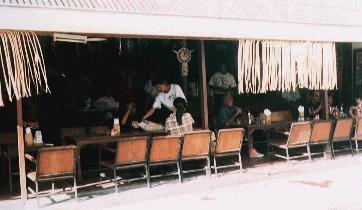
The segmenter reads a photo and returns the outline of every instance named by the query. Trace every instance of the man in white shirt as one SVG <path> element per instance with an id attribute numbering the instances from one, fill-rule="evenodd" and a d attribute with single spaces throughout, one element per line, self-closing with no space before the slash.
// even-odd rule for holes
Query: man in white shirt
<path id="1" fill-rule="evenodd" d="M 153 104 L 152 108 L 149 109 L 147 113 L 143 116 L 142 120 L 145 120 L 152 116 L 156 110 L 156 109 L 160 110 L 163 105 L 168 111 L 173 112 L 176 110 L 173 104 L 175 98 L 181 97 L 182 98 L 186 100 L 186 98 L 180 86 L 176 84 L 169 84 L 167 80 L 159 78 L 155 78 L 153 81 L 153 85 L 157 88 L 158 92 L 159 92 Z"/>
<path id="2" fill-rule="evenodd" d="M 219 71 L 213 74 L 209 82 L 209 85 L 214 94 L 215 100 L 215 112 L 217 112 L 219 108 L 220 109 L 223 104 L 223 100 L 225 96 L 231 92 L 231 91 L 236 90 L 237 86 L 236 82 L 233 75 L 227 72 L 227 69 L 225 64 L 224 63 L 220 63 L 219 67 Z"/>

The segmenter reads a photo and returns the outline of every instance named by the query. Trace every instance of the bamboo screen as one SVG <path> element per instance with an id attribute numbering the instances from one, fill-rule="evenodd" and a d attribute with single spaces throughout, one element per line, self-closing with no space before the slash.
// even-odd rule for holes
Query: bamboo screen
<path id="1" fill-rule="evenodd" d="M 24 97 L 30 97 L 33 90 L 38 94 L 42 89 L 46 92 L 50 92 L 47 82 L 47 78 L 46 73 L 42 51 L 38 38 L 33 32 L 11 31 L 4 31 L 0 30 L 0 106 L 4 106 L 3 95 L 3 91 L 6 92 L 10 102 L 11 102 L 14 97 L 18 100 Z"/>
<path id="2" fill-rule="evenodd" d="M 238 77 L 239 85 L 238 87 L 239 93 L 264 93 L 268 91 L 293 91 L 297 87 L 315 90 L 323 89 L 328 90 L 337 88 L 336 54 L 335 49 L 335 43 L 329 42 L 312 42 L 290 41 L 274 41 L 244 40 L 240 40 L 238 52 Z"/>

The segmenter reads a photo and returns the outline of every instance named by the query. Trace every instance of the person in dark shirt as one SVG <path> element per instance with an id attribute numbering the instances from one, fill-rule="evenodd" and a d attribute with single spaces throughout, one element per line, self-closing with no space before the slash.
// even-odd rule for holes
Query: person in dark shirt
<path id="1" fill-rule="evenodd" d="M 311 96 L 310 100 L 307 104 L 308 112 L 307 112 L 309 116 L 311 119 L 315 118 L 316 115 L 320 115 L 322 109 L 322 105 L 320 101 L 320 92 L 318 91 L 314 91 Z"/>
<path id="2" fill-rule="evenodd" d="M 242 109 L 234 105 L 234 101 L 232 96 L 230 95 L 226 95 L 224 99 L 224 105 L 220 108 L 216 118 L 216 127 L 217 129 L 228 128 L 235 126 L 236 127 L 240 127 L 241 125 L 241 119 Z M 249 156 L 251 157 L 260 158 L 258 157 L 263 157 L 263 154 L 258 153 L 254 147 L 253 142 L 253 135 L 250 135 L 250 139 L 248 139 L 249 149 Z"/>

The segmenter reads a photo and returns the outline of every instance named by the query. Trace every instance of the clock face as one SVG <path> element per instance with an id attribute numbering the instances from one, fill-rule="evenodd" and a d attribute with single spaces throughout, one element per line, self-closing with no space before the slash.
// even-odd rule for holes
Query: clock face
<path id="1" fill-rule="evenodd" d="M 184 47 L 182 48 L 178 51 L 177 56 L 181 63 L 182 62 L 189 62 L 191 58 L 191 52 L 186 48 Z"/>

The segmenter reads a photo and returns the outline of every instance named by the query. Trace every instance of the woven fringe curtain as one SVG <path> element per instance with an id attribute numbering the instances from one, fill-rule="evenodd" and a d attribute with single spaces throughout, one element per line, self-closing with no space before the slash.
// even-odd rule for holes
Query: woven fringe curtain
<path id="1" fill-rule="evenodd" d="M 325 42 L 309 42 L 287 41 L 276 41 L 240 40 L 238 52 L 238 69 L 239 93 L 264 93 L 268 91 L 294 91 L 297 87 L 315 90 L 323 89 L 328 90 L 337 88 L 337 79 L 336 62 L 335 43 Z"/>
<path id="2" fill-rule="evenodd" d="M 50 92 L 47 82 L 47 78 L 46 73 L 43 56 L 40 44 L 37 36 L 32 32 L 8 31 L 0 31 L 0 80 L 3 84 L 0 82 L 0 107 L 4 105 L 3 100 L 3 94 L 2 90 L 6 90 L 10 102 L 15 95 L 16 101 L 22 98 L 31 96 L 31 92 L 34 88 L 37 94 L 43 89 L 46 92 Z M 3 85 L 6 87 L 1 87 Z"/>

